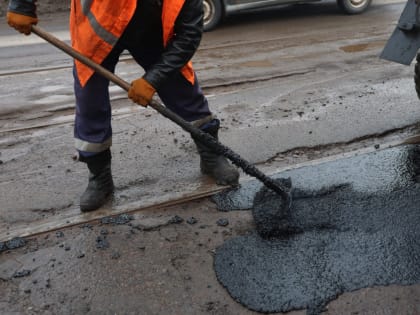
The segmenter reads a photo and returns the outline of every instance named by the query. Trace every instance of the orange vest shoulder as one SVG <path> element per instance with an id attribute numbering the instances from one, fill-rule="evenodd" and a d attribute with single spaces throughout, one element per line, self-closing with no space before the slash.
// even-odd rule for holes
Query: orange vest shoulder
<path id="1" fill-rule="evenodd" d="M 82 2 L 78 0 L 72 0 L 70 18 L 70 30 L 73 48 L 100 65 L 108 55 L 121 36 L 135 12 L 137 0 L 101 1 L 91 1 L 90 7 L 83 7 Z M 171 37 L 172 39 L 175 22 L 183 5 L 186 0 L 163 0 L 162 17 L 163 35 L 164 47 L 168 42 Z M 76 70 L 81 85 L 84 86 L 95 71 L 84 65 L 78 61 L 75 61 Z M 190 60 L 181 70 L 186 79 L 194 85 L 194 72 Z"/>

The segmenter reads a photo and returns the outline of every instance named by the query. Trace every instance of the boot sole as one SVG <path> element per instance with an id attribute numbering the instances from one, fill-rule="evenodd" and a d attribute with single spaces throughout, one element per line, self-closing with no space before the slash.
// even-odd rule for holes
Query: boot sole
<path id="1" fill-rule="evenodd" d="M 114 192 L 111 192 L 105 196 L 102 203 L 93 205 L 86 205 L 80 204 L 80 208 L 81 212 L 91 212 L 96 210 L 100 208 L 106 203 L 109 201 L 113 193 Z"/>

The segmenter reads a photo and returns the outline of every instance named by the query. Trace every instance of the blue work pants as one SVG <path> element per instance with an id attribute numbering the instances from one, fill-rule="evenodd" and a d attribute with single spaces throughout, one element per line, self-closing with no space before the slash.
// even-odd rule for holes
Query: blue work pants
<path id="1" fill-rule="evenodd" d="M 111 109 L 109 91 L 109 80 L 96 73 L 90 78 L 84 87 L 81 87 L 75 68 L 73 69 L 74 78 L 74 87 L 76 102 L 76 111 L 74 132 L 76 148 L 81 156 L 88 157 L 109 149 L 111 145 L 112 130 L 111 123 Z M 211 115 L 207 101 L 196 79 L 194 86 L 183 76 L 181 72 L 176 72 L 173 76 L 169 77 L 157 92 L 164 105 L 187 121 L 192 121 L 199 120 Z M 112 72 L 114 72 L 120 56 L 123 51 L 127 49 L 133 57 L 136 62 L 146 71 L 157 61 L 162 51 L 159 49 L 154 49 L 146 48 L 141 45 L 126 47 L 118 42 L 111 52 L 103 62 L 102 66 Z"/>

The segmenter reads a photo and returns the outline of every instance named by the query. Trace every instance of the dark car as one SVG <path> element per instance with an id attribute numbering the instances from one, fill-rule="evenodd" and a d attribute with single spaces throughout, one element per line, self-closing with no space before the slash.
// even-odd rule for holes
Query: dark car
<path id="1" fill-rule="evenodd" d="M 221 21 L 225 17 L 232 14 L 253 9 L 282 5 L 313 2 L 319 2 L 319 0 L 203 0 L 204 14 L 204 30 L 207 31 L 214 29 Z M 345 14 L 356 14 L 364 12 L 371 4 L 371 0 L 336 0 L 339 7 Z"/>

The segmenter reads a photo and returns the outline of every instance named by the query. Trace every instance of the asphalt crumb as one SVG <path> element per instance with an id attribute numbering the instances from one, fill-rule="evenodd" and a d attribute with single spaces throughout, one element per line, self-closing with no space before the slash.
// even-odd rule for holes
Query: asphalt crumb
<path id="1" fill-rule="evenodd" d="M 99 249 L 106 249 L 110 247 L 110 245 L 106 237 L 101 235 L 102 236 L 97 236 L 96 241 L 96 248 Z"/>
<path id="2" fill-rule="evenodd" d="M 218 226 L 225 227 L 229 225 L 229 220 L 225 218 L 221 218 L 217 220 L 216 223 Z"/>
<path id="3" fill-rule="evenodd" d="M 20 270 L 22 271 L 18 271 L 13 274 L 13 278 L 19 278 L 29 276 L 31 274 L 31 270 Z"/>
<path id="4" fill-rule="evenodd" d="M 20 237 L 16 237 L 6 242 L 0 242 L 0 253 L 4 251 L 18 249 L 16 248 L 24 247 L 27 243 L 25 239 Z"/>
<path id="5" fill-rule="evenodd" d="M 184 222 L 184 219 L 181 217 L 177 215 L 174 216 L 170 219 L 168 223 L 171 224 L 179 224 Z"/>
<path id="6" fill-rule="evenodd" d="M 188 224 L 193 225 L 197 223 L 199 221 L 194 217 L 189 217 L 186 221 Z"/>
<path id="7" fill-rule="evenodd" d="M 134 219 L 134 216 L 129 214 L 121 214 L 121 215 L 105 217 L 101 219 L 101 224 L 122 225 L 123 225 L 127 224 Z"/>

